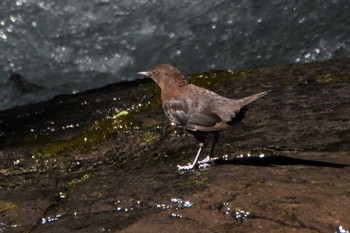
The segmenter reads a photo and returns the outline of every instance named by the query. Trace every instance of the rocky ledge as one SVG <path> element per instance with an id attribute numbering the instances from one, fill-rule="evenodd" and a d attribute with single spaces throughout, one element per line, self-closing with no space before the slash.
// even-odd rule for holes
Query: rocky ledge
<path id="1" fill-rule="evenodd" d="M 59 96 L 48 102 L 13 109 L 0 112 L 0 232 L 223 232 L 340 232 L 342 227 L 350 229 L 350 60 L 340 60 L 301 65 L 276 66 L 244 71 L 213 71 L 206 73 L 189 75 L 190 82 L 210 89 L 230 98 L 238 98 L 266 90 L 273 90 L 269 95 L 251 104 L 244 120 L 236 125 L 232 130 L 222 133 L 216 151 L 217 163 L 209 168 L 189 171 L 177 171 L 177 165 L 191 162 L 197 149 L 196 141 L 183 131 L 170 125 L 161 109 L 158 86 L 149 80 L 121 83 L 75 95 Z"/>

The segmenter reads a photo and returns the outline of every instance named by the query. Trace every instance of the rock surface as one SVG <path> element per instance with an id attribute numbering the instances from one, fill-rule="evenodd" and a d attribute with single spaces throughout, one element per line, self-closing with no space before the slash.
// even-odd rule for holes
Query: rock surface
<path id="1" fill-rule="evenodd" d="M 350 60 L 341 60 L 302 65 L 276 66 L 247 71 L 217 71 L 201 74 L 190 74 L 190 82 L 206 87 L 228 97 L 237 98 L 270 89 L 270 94 L 251 105 L 245 119 L 230 131 L 222 133 L 216 152 L 220 160 L 209 168 L 190 171 L 178 171 L 176 165 L 191 162 L 197 149 L 195 140 L 180 129 L 173 128 L 162 112 L 157 85 L 148 80 L 117 84 L 73 96 L 60 96 L 48 102 L 0 112 L 0 232 L 236 232 L 335 232 L 338 225 L 350 228 L 350 68 Z"/>

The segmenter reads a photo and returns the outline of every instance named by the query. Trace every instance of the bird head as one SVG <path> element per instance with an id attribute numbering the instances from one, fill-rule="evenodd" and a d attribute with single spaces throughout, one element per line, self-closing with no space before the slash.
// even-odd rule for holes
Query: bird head
<path id="1" fill-rule="evenodd" d="M 152 69 L 150 71 L 138 72 L 138 74 L 146 76 L 151 78 L 159 85 L 161 89 L 166 88 L 173 88 L 177 86 L 187 85 L 187 81 L 180 71 L 174 67 L 168 64 L 161 64 L 156 66 Z"/>

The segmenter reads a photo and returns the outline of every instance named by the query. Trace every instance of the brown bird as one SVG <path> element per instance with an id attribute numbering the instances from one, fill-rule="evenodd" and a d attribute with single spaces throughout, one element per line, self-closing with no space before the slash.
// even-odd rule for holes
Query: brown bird
<path id="1" fill-rule="evenodd" d="M 192 134 L 199 143 L 199 149 L 193 163 L 186 166 L 178 166 L 179 169 L 191 169 L 199 166 L 199 164 L 206 164 L 212 161 L 212 157 L 214 149 L 219 137 L 219 132 L 229 129 L 232 124 L 242 119 L 245 111 L 245 106 L 265 95 L 270 91 L 261 92 L 241 99 L 232 99 L 226 98 L 206 89 L 189 83 L 183 75 L 174 67 L 168 64 L 161 64 L 156 66 L 151 71 L 137 73 L 143 75 L 150 77 L 158 84 L 161 89 L 161 100 L 164 111 L 167 116 L 174 124 L 183 128 Z M 198 160 L 205 145 L 205 138 L 210 133 L 214 135 L 212 146 L 209 154 L 206 159 L 199 161 Z"/>

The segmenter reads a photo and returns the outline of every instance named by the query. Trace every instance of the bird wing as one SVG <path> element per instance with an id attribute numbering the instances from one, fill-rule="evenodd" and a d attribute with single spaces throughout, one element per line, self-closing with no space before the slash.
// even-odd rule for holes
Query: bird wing
<path id="1" fill-rule="evenodd" d="M 222 121 L 222 119 L 216 114 L 212 112 L 207 111 L 205 112 L 198 112 L 190 115 L 189 119 L 188 120 L 189 123 L 201 126 L 210 127 L 215 126 L 217 123 Z"/>
<path id="2" fill-rule="evenodd" d="M 216 114 L 212 112 L 205 109 L 199 110 L 196 106 L 192 106 L 191 101 L 185 100 L 172 100 L 163 104 L 163 107 L 166 114 L 171 121 L 178 125 L 190 130 L 196 130 L 197 128 L 201 128 L 201 126 L 206 127 L 214 127 L 217 123 L 222 121 L 220 117 Z"/>
<path id="3" fill-rule="evenodd" d="M 187 124 L 188 114 L 188 107 L 185 103 L 184 105 L 184 101 L 174 100 L 170 100 L 172 101 L 163 102 L 163 108 L 165 113 L 170 120 L 177 125 L 181 126 L 185 126 Z"/>

